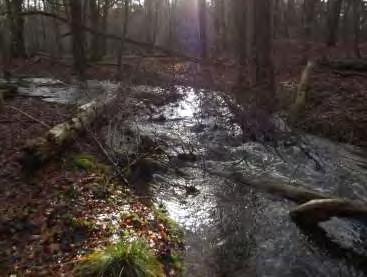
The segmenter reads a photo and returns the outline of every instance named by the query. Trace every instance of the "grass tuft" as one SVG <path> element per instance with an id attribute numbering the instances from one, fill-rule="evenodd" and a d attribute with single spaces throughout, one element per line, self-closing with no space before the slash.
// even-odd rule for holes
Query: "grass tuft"
<path id="1" fill-rule="evenodd" d="M 157 219 L 165 225 L 168 229 L 171 240 L 176 243 L 181 244 L 183 243 L 184 236 L 184 232 L 182 228 L 179 226 L 177 222 L 170 218 L 168 213 L 166 209 L 162 206 L 161 207 L 155 208 L 155 215 Z"/>
<path id="2" fill-rule="evenodd" d="M 101 251 L 97 251 L 87 256 L 75 267 L 75 276 L 93 276 L 118 277 L 122 276 L 129 277 L 165 277 L 162 265 L 149 247 L 146 242 L 140 239 L 136 240 L 131 242 L 121 241 L 114 245 L 112 245 Z"/>

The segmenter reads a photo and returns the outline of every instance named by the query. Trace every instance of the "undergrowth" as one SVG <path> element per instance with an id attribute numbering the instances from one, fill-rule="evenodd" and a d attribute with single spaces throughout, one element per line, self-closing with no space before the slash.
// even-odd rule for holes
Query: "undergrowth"
<path id="1" fill-rule="evenodd" d="M 158 277 L 165 276 L 162 265 L 144 240 L 140 239 L 136 239 L 135 241 L 130 242 L 123 240 L 120 241 L 116 244 L 108 247 L 104 250 L 97 251 L 83 258 L 81 262 L 75 267 L 75 276 L 101 276 L 118 277 L 122 276 L 129 277 Z"/>

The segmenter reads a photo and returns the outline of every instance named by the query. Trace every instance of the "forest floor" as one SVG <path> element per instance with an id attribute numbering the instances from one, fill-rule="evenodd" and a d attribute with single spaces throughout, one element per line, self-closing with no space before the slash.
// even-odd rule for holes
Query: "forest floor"
<path id="1" fill-rule="evenodd" d="M 21 150 L 27 140 L 42 135 L 47 129 L 44 125 L 53 126 L 68 119 L 74 112 L 73 108 L 62 105 L 46 103 L 38 99 L 19 97 L 7 101 L 4 110 L 0 112 L 0 178 L 1 182 L 0 193 L 0 272 L 14 273 L 19 272 L 31 276 L 58 276 L 62 273 L 69 277 L 75 263 L 88 251 L 108 245 L 118 229 L 131 230 L 147 240 L 159 257 L 164 260 L 175 255 L 182 245 L 175 233 L 167 222 L 151 203 L 138 197 L 129 189 L 121 185 L 121 181 L 110 177 L 108 162 L 100 152 L 95 140 L 88 136 L 82 136 L 59 159 L 48 164 L 37 173 L 31 180 L 23 175 L 19 161 Z M 338 141 L 367 146 L 367 73 L 349 74 L 325 68 L 318 68 L 311 76 L 310 97 L 303 115 L 294 125 L 305 131 L 328 137 Z M 230 60 L 219 60 L 199 66 L 194 63 L 177 58 L 143 58 L 130 56 L 125 59 L 124 69 L 122 78 L 126 83 L 164 86 L 179 84 L 225 91 L 233 91 L 237 86 L 239 68 Z M 37 56 L 26 61 L 22 60 L 14 61 L 10 69 L 15 76 L 25 75 L 32 76 L 55 77 L 66 81 L 74 78 L 70 65 Z M 302 68 L 300 49 L 295 46 L 285 53 L 281 50 L 288 45 L 279 45 L 276 64 L 283 65 L 276 68 L 277 82 L 298 82 Z M 86 75 L 87 79 L 113 80 L 116 76 L 114 65 L 90 65 Z M 327 49 L 315 47 L 314 51 L 319 57 L 323 55 L 332 55 Z M 175 275 L 176 266 L 166 262 L 166 272 L 170 275 Z M 248 72 L 248 78 L 240 81 L 251 88 L 252 72 Z M 35 117 L 37 122 L 11 108 L 14 107 Z"/>
<path id="2" fill-rule="evenodd" d="M 104 136 L 97 123 L 90 131 L 95 136 L 83 135 L 65 150 L 59 158 L 48 163 L 32 176 L 26 174 L 22 169 L 21 163 L 22 149 L 29 139 L 37 138 L 45 133 L 48 125 L 53 126 L 68 119 L 75 113 L 74 108 L 64 105 L 47 103 L 35 98 L 17 96 L 13 99 L 7 101 L 0 115 L 0 184 L 0 275 L 19 274 L 19 276 L 71 276 L 75 267 L 85 255 L 96 249 L 104 249 L 119 237 L 136 237 L 144 239 L 163 265 L 167 276 L 176 276 L 180 268 L 180 253 L 182 249 L 182 231 L 168 218 L 163 207 L 157 207 L 148 199 L 139 197 L 118 178 L 113 176 L 113 171 L 107 159 L 101 152 L 95 137 Z M 35 121 L 22 113 L 34 116 Z M 24 112 L 19 114 L 13 107 Z"/>

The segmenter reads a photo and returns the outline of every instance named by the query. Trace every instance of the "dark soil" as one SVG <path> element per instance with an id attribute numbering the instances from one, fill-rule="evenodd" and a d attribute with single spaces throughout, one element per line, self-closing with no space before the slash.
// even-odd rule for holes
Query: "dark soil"
<path id="1" fill-rule="evenodd" d="M 320 67 L 315 70 L 311 77 L 310 86 L 310 93 L 306 109 L 304 113 L 300 118 L 296 125 L 307 132 L 328 137 L 336 141 L 348 143 L 367 147 L 367 72 L 339 71 L 324 67 Z"/>

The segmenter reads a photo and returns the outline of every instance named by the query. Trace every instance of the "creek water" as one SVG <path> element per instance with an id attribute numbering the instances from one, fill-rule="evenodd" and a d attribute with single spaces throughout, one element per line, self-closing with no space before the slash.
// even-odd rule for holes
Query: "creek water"
<path id="1" fill-rule="evenodd" d="M 256 142 L 243 142 L 240 128 L 231 122 L 230 112 L 220 93 L 176 86 L 175 90 L 181 97 L 174 102 L 155 109 L 154 116 L 137 116 L 134 121 L 140 131 L 160 142 L 173 159 L 170 163 L 171 167 L 179 168 L 179 172 L 172 170 L 155 173 L 152 194 L 156 202 L 164 204 L 170 215 L 185 229 L 185 276 L 365 276 L 367 272 L 367 225 L 362 222 L 338 218 L 322 223 L 316 232 L 302 229 L 290 220 L 289 211 L 295 204 L 274 195 L 267 194 L 224 177 L 220 177 L 218 173 L 240 172 L 250 178 L 264 178 L 275 182 L 300 183 L 309 188 L 337 196 L 367 201 L 367 155 L 364 150 L 348 145 L 338 144 L 322 138 L 308 135 L 290 136 L 277 144 L 276 148 Z M 62 85 L 48 85 L 43 82 L 41 86 L 34 84 L 24 88 L 25 94 L 40 96 L 46 100 L 66 103 L 80 96 L 78 91 L 65 87 L 65 93 L 51 93 Z M 88 91 L 111 91 L 116 89 L 117 84 L 107 83 L 89 82 Z M 137 95 L 142 90 L 162 93 L 162 88 L 135 87 Z M 43 95 L 39 87 L 48 88 L 47 93 Z M 196 188 L 195 193 L 190 193 L 192 187 Z"/>

